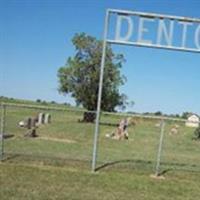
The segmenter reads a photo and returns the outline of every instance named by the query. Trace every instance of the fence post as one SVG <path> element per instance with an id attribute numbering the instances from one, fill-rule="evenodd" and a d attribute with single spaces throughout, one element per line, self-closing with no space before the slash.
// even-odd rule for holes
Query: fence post
<path id="1" fill-rule="evenodd" d="M 1 121 L 0 136 L 0 142 L 1 142 L 0 146 L 1 144 L 0 149 L 0 158 L 1 162 L 3 160 L 4 152 L 4 142 L 5 126 L 5 121 L 6 109 L 6 105 L 2 103 L 1 104 Z"/>
<path id="2" fill-rule="evenodd" d="M 160 174 L 160 164 L 162 151 L 163 145 L 164 133 L 165 123 L 163 119 L 162 119 L 161 123 L 160 138 L 158 150 L 157 159 L 156 167 L 155 176 L 159 176 Z"/>

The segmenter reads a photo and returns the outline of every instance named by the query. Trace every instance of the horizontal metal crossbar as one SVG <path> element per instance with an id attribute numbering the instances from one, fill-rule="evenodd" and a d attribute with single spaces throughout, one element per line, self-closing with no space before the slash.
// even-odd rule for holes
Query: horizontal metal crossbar
<path id="1" fill-rule="evenodd" d="M 153 44 L 142 43 L 136 42 L 126 41 L 122 41 L 107 39 L 106 41 L 111 44 L 127 45 L 132 46 L 144 47 L 151 48 L 165 49 L 169 50 L 180 51 L 191 52 L 196 53 L 200 53 L 200 49 L 190 48 L 176 47 L 172 46 L 168 46 Z"/>
<path id="2" fill-rule="evenodd" d="M 188 22 L 193 22 L 200 23 L 200 19 L 199 18 L 185 17 L 169 15 L 158 14 L 154 13 L 149 13 L 133 11 L 124 10 L 116 9 L 108 9 L 109 14 L 110 13 L 114 13 L 124 15 L 133 15 L 150 18 L 158 18 L 163 19 L 163 18 L 167 19 L 183 21 Z"/>

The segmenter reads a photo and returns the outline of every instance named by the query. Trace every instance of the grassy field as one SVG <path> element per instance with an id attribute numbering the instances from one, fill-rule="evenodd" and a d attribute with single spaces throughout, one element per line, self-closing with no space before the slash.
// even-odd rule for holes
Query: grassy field
<path id="1" fill-rule="evenodd" d="M 131 125 L 128 130 L 130 137 L 128 141 L 118 141 L 106 138 L 105 134 L 110 133 L 116 128 L 107 124 L 117 124 L 122 117 L 102 114 L 98 147 L 98 152 L 97 173 L 91 173 L 91 163 L 93 143 L 94 124 L 80 122 L 82 118 L 83 112 L 76 111 L 48 111 L 52 117 L 52 123 L 47 125 L 42 125 L 37 131 L 39 137 L 35 138 L 30 138 L 24 137 L 25 129 L 18 127 L 18 122 L 26 117 L 35 115 L 41 112 L 47 112 L 40 110 L 8 107 L 6 117 L 6 133 L 15 135 L 13 137 L 5 140 L 5 159 L 0 165 L 0 196 L 2 200 L 15 199 L 23 200 L 32 199 L 93 199 L 132 199 L 143 200 L 169 199 L 194 200 L 200 198 L 200 184 L 199 180 L 200 168 L 200 142 L 192 140 L 194 129 L 186 128 L 183 124 L 179 123 L 180 126 L 178 135 L 170 135 L 168 131 L 174 126 L 174 122 L 166 122 L 163 151 L 161 161 L 161 171 L 165 177 L 165 180 L 159 180 L 150 178 L 150 174 L 153 174 L 155 170 L 156 158 L 160 134 L 160 129 L 155 126 L 160 120 L 146 120 L 138 118 L 134 118 L 135 126 Z"/>

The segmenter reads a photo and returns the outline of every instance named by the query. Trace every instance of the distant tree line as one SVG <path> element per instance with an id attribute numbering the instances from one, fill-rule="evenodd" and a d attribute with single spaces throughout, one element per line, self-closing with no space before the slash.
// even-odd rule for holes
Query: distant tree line
<path id="1" fill-rule="evenodd" d="M 0 102 L 4 102 L 19 103 L 34 103 L 34 101 L 28 100 L 18 99 L 10 97 L 2 96 L 0 96 Z M 66 102 L 64 103 L 59 103 L 55 101 L 49 101 L 38 99 L 36 99 L 35 102 L 39 104 L 46 105 L 52 104 L 59 105 L 71 106 L 71 104 Z"/>
<path id="2" fill-rule="evenodd" d="M 36 99 L 36 103 L 39 103 L 44 105 L 53 104 L 62 105 L 71 106 L 71 104 L 66 102 L 64 103 L 59 103 L 55 101 L 49 101 L 38 99 Z"/>
<path id="3" fill-rule="evenodd" d="M 161 111 L 158 111 L 154 112 L 145 112 L 141 114 L 145 115 L 162 116 L 174 118 L 178 118 L 187 119 L 190 114 L 192 114 L 192 112 L 184 112 L 181 114 L 167 114 L 161 112 Z M 139 113 L 133 112 L 129 112 L 129 111 L 126 113 L 133 114 L 137 114 Z"/>

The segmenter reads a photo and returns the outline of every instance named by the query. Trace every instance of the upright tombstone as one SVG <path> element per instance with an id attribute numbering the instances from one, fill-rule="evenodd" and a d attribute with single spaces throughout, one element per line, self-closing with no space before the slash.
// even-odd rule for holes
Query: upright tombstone
<path id="1" fill-rule="evenodd" d="M 42 124 L 44 124 L 45 120 L 45 113 L 43 113 L 42 116 Z"/>
<path id="2" fill-rule="evenodd" d="M 106 134 L 106 137 L 118 140 L 127 139 L 128 141 L 129 135 L 127 129 L 129 124 L 130 118 L 125 118 L 121 120 L 118 126 L 116 131 L 110 134 Z"/>
<path id="3" fill-rule="evenodd" d="M 48 113 L 46 113 L 44 119 L 44 123 L 47 124 L 51 123 L 51 115 Z"/>
<path id="4" fill-rule="evenodd" d="M 31 129 L 32 127 L 32 119 L 30 117 L 26 119 L 25 126 L 27 129 Z"/>
<path id="5" fill-rule="evenodd" d="M 36 130 L 38 126 L 37 121 L 38 123 L 38 118 L 36 117 L 29 117 L 24 120 L 19 122 L 19 126 L 27 129 L 27 130 L 24 136 L 27 137 L 37 137 Z"/>
<path id="6" fill-rule="evenodd" d="M 43 113 L 39 113 L 38 118 L 38 125 L 43 124 L 44 124 L 45 120 L 45 114 Z"/>

